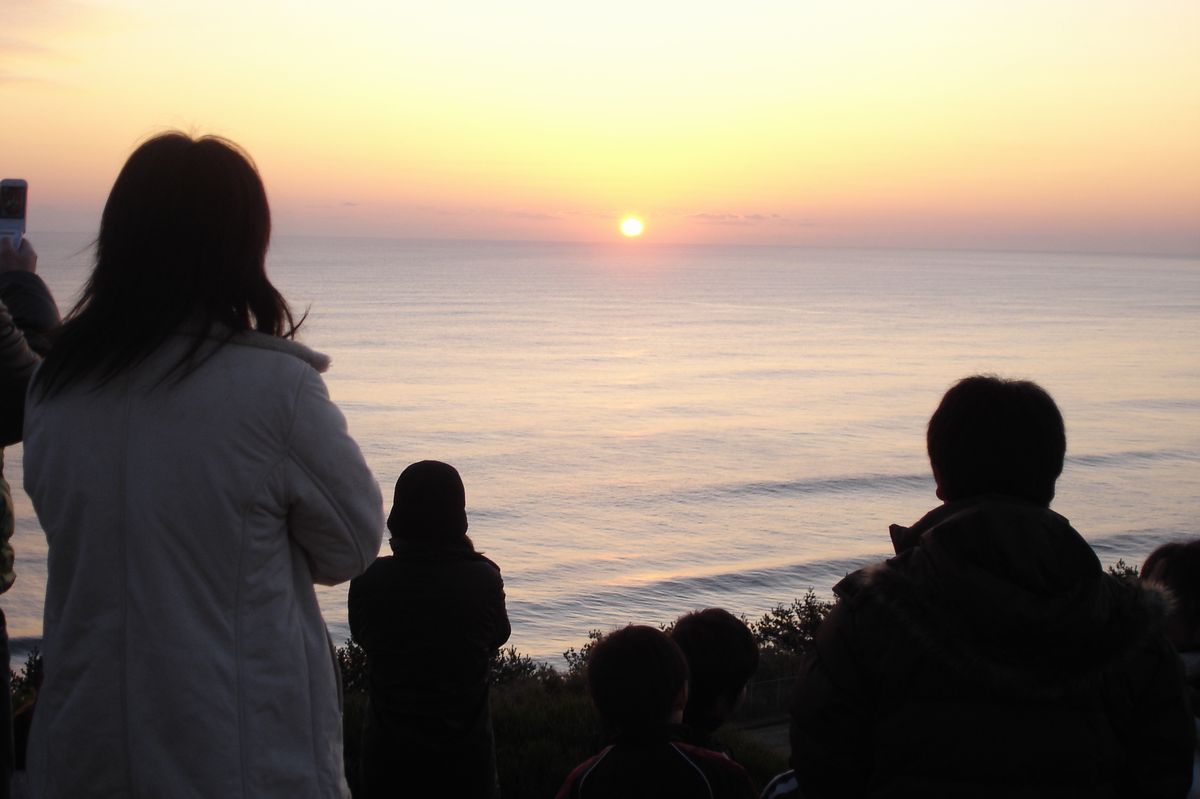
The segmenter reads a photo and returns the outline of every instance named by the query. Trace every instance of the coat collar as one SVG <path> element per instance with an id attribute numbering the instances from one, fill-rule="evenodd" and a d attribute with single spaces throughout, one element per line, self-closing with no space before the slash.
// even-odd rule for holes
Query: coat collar
<path id="1" fill-rule="evenodd" d="M 332 360 L 328 356 L 318 352 L 294 340 L 252 330 L 246 331 L 232 331 L 228 326 L 221 324 L 213 324 L 206 329 L 195 319 L 178 329 L 177 334 L 187 337 L 202 337 L 216 344 L 212 349 L 204 348 L 204 358 L 212 354 L 222 346 L 233 345 L 277 352 L 295 357 L 307 363 L 319 373 L 325 373 L 328 369 Z"/>
<path id="2" fill-rule="evenodd" d="M 273 351 L 290 355 L 306 362 L 318 372 L 323 373 L 327 371 L 331 362 L 329 356 L 315 351 L 304 345 L 294 340 L 255 331 L 236 332 L 226 340 L 229 344 Z"/>

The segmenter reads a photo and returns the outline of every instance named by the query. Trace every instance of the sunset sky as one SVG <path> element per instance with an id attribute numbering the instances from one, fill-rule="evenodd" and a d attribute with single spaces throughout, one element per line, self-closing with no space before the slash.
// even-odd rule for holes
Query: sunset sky
<path id="1" fill-rule="evenodd" d="M 803 0 L 702 3 L 669 0 L 574 3 L 561 0 L 457 3 L 338 2 L 17 0 L 5 3 L 0 38 L 0 173 L 30 181 L 30 231 L 93 230 L 110 184 L 125 157 L 144 137 L 167 128 L 228 136 L 254 155 L 266 181 L 279 233 L 490 239 L 602 240 L 619 238 L 619 219 L 634 213 L 647 223 L 641 241 L 987 248 L 1200 253 L 1200 3 L 1195 0 L 1027 0 L 810 3 Z"/>

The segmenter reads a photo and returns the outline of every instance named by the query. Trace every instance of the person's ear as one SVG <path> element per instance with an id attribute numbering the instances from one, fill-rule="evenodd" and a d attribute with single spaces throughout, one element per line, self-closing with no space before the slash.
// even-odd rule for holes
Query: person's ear
<path id="1" fill-rule="evenodd" d="M 935 495 L 939 500 L 946 501 L 945 498 L 942 485 L 942 479 L 938 467 L 931 462 L 931 466 L 936 486 Z"/>

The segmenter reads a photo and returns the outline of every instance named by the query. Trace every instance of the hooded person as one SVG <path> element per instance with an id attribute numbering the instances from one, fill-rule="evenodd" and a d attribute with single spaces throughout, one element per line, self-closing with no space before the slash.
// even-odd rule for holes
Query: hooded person
<path id="1" fill-rule="evenodd" d="M 804 797 L 947 797 L 1184 796 L 1189 782 L 1194 734 L 1179 663 L 1164 634 L 1164 602 L 1158 593 L 1106 575 L 1090 545 L 1050 506 L 1064 461 L 1066 440 L 1062 416 L 1050 396 L 1036 384 L 977 375 L 962 380 L 946 393 L 928 425 L 927 445 L 938 498 L 944 502 L 912 526 L 891 528 L 897 557 L 848 575 L 834 589 L 839 601 L 818 630 L 815 649 L 806 657 L 793 696 L 790 759 Z"/>
<path id="2" fill-rule="evenodd" d="M 393 507 L 387 521 L 393 555 L 380 557 L 365 573 L 351 582 L 348 601 L 351 632 L 366 653 L 369 672 L 369 701 L 363 732 L 360 790 L 368 798 L 401 795 L 449 795 L 465 797 L 493 797 L 498 791 L 488 696 L 488 675 L 491 659 L 510 634 L 500 567 L 477 551 L 468 535 L 464 485 L 456 469 L 443 462 L 426 460 L 408 466 L 396 481 Z"/>

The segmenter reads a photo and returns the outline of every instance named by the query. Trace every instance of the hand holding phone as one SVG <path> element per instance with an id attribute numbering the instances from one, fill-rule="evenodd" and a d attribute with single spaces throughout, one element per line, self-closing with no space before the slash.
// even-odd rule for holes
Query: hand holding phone
<path id="1" fill-rule="evenodd" d="M 0 237 L 10 240 L 14 250 L 18 250 L 25 232 L 27 197 L 27 182 L 22 179 L 3 179 L 0 183 Z"/>
<path id="2" fill-rule="evenodd" d="M 21 239 L 19 247 L 14 248 L 11 239 L 6 236 L 0 236 L 0 273 L 21 270 L 36 273 L 37 254 L 30 242 L 26 239 Z"/>

